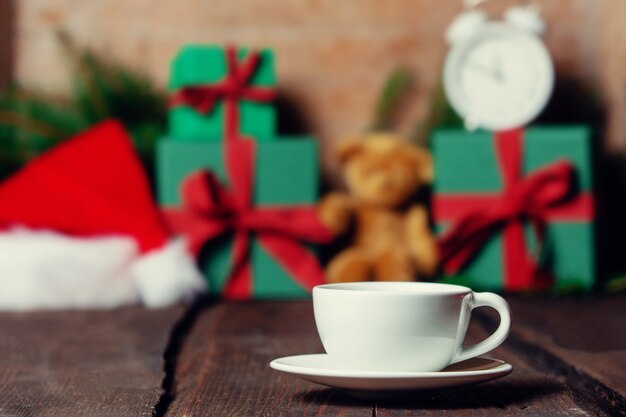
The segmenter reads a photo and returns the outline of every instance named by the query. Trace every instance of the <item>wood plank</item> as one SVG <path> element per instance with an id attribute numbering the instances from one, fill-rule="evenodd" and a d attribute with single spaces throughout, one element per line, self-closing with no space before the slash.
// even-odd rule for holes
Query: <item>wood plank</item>
<path id="1" fill-rule="evenodd" d="M 323 350 L 316 333 L 311 303 L 306 301 L 274 302 L 224 303 L 208 308 L 200 314 L 191 332 L 184 343 L 178 357 L 172 393 L 174 398 L 167 411 L 166 416 L 275 416 L 282 415 L 305 416 L 371 416 L 373 412 L 372 404 L 363 404 L 349 398 L 342 392 L 325 388 L 315 384 L 299 380 L 269 368 L 269 362 L 274 358 L 296 354 L 322 352 Z"/>
<path id="2" fill-rule="evenodd" d="M 456 416 L 522 416 L 581 416 L 608 415 L 594 405 L 586 404 L 560 375 L 555 375 L 540 369 L 530 364 L 528 358 L 522 357 L 509 340 L 488 355 L 503 360 L 513 365 L 514 369 L 510 375 L 500 379 L 476 385 L 414 394 L 396 402 L 376 402 L 376 416 L 403 416 L 420 415 L 439 416 L 446 413 Z M 486 337 L 488 333 L 480 320 L 472 320 L 465 343 L 471 344 Z"/>
<path id="3" fill-rule="evenodd" d="M 168 416 L 218 415 L 222 416 L 255 415 L 341 415 L 348 416 L 357 415 L 400 416 L 416 414 L 438 416 L 444 413 L 463 416 L 509 415 L 544 415 L 548 413 L 555 416 L 588 415 L 606 415 L 607 413 L 570 386 L 566 377 L 531 363 L 529 358 L 507 343 L 492 353 L 494 357 L 501 358 L 515 366 L 514 373 L 506 378 L 475 386 L 413 394 L 398 401 L 363 401 L 351 399 L 344 392 L 309 383 L 269 369 L 268 364 L 275 357 L 323 351 L 316 332 L 310 302 L 252 302 L 243 304 L 223 303 L 202 311 L 181 350 L 174 375 L 173 400 L 167 411 Z M 468 336 L 468 344 L 486 336 L 485 326 L 479 319 L 472 323 Z"/>
<path id="4" fill-rule="evenodd" d="M 183 312 L 182 307 L 154 310 L 137 307 L 128 307 L 106 311 L 66 311 L 65 312 L 0 313 L 0 416 L 150 416 L 162 393 L 163 369 L 163 353 L 168 342 L 171 328 Z"/>
<path id="5" fill-rule="evenodd" d="M 597 296 L 591 298 L 562 298 L 510 297 L 509 301 L 514 313 L 515 321 L 514 328 L 520 342 L 540 346 L 544 350 L 560 358 L 577 372 L 592 378 L 614 391 L 622 397 L 626 397 L 626 294 Z"/>

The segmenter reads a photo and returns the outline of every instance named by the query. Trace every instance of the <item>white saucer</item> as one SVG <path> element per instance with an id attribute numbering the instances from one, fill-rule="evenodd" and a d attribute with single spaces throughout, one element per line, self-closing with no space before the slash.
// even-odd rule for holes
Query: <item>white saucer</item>
<path id="1" fill-rule="evenodd" d="M 439 372 L 392 372 L 349 370 L 339 369 L 331 363 L 327 354 L 309 354 L 305 355 L 292 356 L 276 359 L 270 363 L 270 367 L 276 370 L 292 374 L 305 380 L 335 388 L 340 388 L 355 391 L 384 392 L 426 390 L 479 383 L 505 376 L 512 371 L 512 366 L 502 361 L 485 357 L 474 358 L 450 366 Z"/>

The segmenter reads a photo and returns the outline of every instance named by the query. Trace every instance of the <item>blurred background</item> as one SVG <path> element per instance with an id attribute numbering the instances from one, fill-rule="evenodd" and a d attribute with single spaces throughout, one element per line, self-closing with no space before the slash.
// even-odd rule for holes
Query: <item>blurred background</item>
<path id="1" fill-rule="evenodd" d="M 427 118 L 440 80 L 442 64 L 447 50 L 444 35 L 447 26 L 461 10 L 461 1 L 397 0 L 387 1 L 363 0 L 281 0 L 277 1 L 245 0 L 226 2 L 191 0 L 157 3 L 146 0 L 123 1 L 119 0 L 80 2 L 57 0 L 0 0 L 0 85 L 7 87 L 11 81 L 52 93 L 63 94 L 68 90 L 72 75 L 55 35 L 55 30 L 64 29 L 77 44 L 147 76 L 160 88 L 166 88 L 170 60 L 182 45 L 188 43 L 233 43 L 255 47 L 266 46 L 276 50 L 279 87 L 292 112 L 297 112 L 303 131 L 310 132 L 322 140 L 323 165 L 327 175 L 335 175 L 330 143 L 369 127 L 382 84 L 396 67 L 406 67 L 412 73 L 412 82 L 404 103 L 396 114 L 398 131 L 409 136 L 417 124 Z M 546 0 L 538 2 L 548 29 L 545 40 L 554 60 L 560 80 L 576 81 L 601 103 L 603 111 L 603 145 L 608 151 L 621 152 L 626 146 L 626 35 L 626 2 L 610 0 Z M 495 1 L 480 7 L 498 16 L 517 1 Z"/>
<path id="2" fill-rule="evenodd" d="M 369 0 L 243 0 L 226 2 L 191 0 L 171 2 L 104 0 L 81 2 L 65 0 L 0 0 L 0 136 L 5 143 L 0 149 L 1 174 L 6 175 L 53 144 L 107 117 L 121 118 L 132 134 L 150 171 L 154 141 L 166 131 L 166 95 L 171 59 L 182 46 L 189 43 L 232 44 L 275 49 L 280 133 L 308 133 L 320 139 L 322 175 L 327 188 L 342 184 L 333 150 L 339 140 L 360 134 L 377 123 L 387 87 L 401 71 L 400 89 L 393 112 L 383 108 L 387 127 L 409 139 L 425 144 L 434 129 L 442 125 L 458 125 L 441 92 L 442 65 L 449 47 L 444 40 L 446 28 L 462 9 L 462 1 L 398 0 L 383 1 Z M 553 97 L 536 123 L 583 124 L 593 127 L 595 156 L 597 201 L 602 213 L 598 230 L 602 259 L 597 262 L 602 276 L 619 275 L 626 269 L 621 243 L 626 235 L 626 221 L 622 219 L 626 204 L 626 47 L 626 2 L 613 0 L 548 0 L 536 2 L 548 28 L 544 39 L 556 66 L 557 80 Z M 489 1 L 480 7 L 496 18 L 519 1 Z"/>

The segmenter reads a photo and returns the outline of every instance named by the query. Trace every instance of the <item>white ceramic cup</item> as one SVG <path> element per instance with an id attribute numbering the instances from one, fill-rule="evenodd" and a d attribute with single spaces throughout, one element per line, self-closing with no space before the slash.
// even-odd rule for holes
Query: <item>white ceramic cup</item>
<path id="1" fill-rule="evenodd" d="M 321 285 L 313 288 L 313 302 L 316 325 L 323 345 L 332 362 L 338 367 L 349 370 L 431 372 L 439 371 L 452 364 L 489 352 L 501 344 L 508 336 L 511 322 L 509 306 L 503 298 L 493 293 L 476 293 L 466 287 L 444 284 L 412 282 L 359 282 Z M 483 306 L 493 307 L 500 314 L 500 324 L 496 331 L 482 342 L 465 348 L 462 344 L 468 327 L 472 308 Z"/>

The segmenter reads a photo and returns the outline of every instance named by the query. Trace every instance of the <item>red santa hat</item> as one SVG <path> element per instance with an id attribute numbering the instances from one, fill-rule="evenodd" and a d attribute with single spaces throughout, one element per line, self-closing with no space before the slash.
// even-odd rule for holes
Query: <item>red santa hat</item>
<path id="1" fill-rule="evenodd" d="M 172 241 L 152 198 L 147 180 L 127 135 L 120 124 L 111 121 L 103 123 L 67 141 L 33 161 L 16 174 L 0 185 L 0 305 L 0 309 L 110 307 L 140 300 L 148 306 L 155 307 L 167 305 L 190 297 L 204 289 L 204 281 L 181 240 Z"/>

